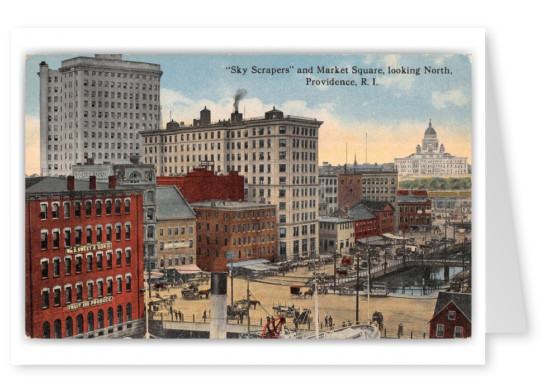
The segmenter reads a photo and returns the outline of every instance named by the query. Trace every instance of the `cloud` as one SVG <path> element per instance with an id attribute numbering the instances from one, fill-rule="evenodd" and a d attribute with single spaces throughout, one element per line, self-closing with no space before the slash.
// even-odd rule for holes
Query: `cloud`
<path id="1" fill-rule="evenodd" d="M 464 95 L 462 91 L 458 89 L 454 89 L 443 92 L 434 91 L 432 94 L 432 103 L 435 108 L 442 109 L 448 107 L 449 104 L 452 104 L 456 106 L 462 106 L 468 103 L 469 99 Z"/>

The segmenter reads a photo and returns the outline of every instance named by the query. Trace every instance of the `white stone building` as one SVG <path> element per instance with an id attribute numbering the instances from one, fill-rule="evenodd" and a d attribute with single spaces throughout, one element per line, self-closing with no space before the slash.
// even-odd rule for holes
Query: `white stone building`
<path id="1" fill-rule="evenodd" d="M 143 154 L 143 146 L 138 132 L 142 130 L 158 129 L 161 122 L 160 89 L 160 80 L 162 73 L 160 65 L 122 60 L 122 55 L 101 54 L 94 57 L 77 57 L 63 61 L 59 70 L 50 69 L 44 61 L 40 65 L 40 156 L 41 176 L 70 175 L 72 166 L 78 163 L 85 163 L 89 157 L 99 162 L 128 163 L 130 156 Z"/>
<path id="2" fill-rule="evenodd" d="M 274 107 L 262 117 L 245 119 L 237 110 L 231 114 L 231 119 L 211 123 L 210 112 L 207 108 L 201 111 L 199 120 L 195 120 L 193 126 L 185 126 L 174 121 L 169 122 L 165 130 L 141 131 L 145 148 L 144 163 L 156 164 L 157 176 L 184 175 L 197 167 L 206 167 L 218 174 L 227 174 L 234 171 L 245 177 L 245 201 L 277 205 L 278 220 L 278 258 L 287 259 L 316 256 L 318 252 L 318 150 L 319 127 L 324 123 L 315 119 L 285 115 Z"/>
<path id="3" fill-rule="evenodd" d="M 397 171 L 400 178 L 409 177 L 429 177 L 433 176 L 440 177 L 460 177 L 469 175 L 469 169 L 466 157 L 458 157 L 445 152 L 445 148 L 443 144 L 439 145 L 439 141 L 436 132 L 432 127 L 431 120 L 429 126 L 425 131 L 424 137 L 422 141 L 422 146 L 417 145 L 415 153 L 403 158 L 396 158 L 395 161 Z"/>

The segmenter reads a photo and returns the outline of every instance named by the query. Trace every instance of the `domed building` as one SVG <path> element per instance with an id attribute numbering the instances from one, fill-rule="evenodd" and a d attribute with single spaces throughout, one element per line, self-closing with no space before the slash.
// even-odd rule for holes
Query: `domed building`
<path id="1" fill-rule="evenodd" d="M 396 168 L 400 177 L 424 177 L 429 176 L 452 177 L 460 177 L 469 175 L 469 169 L 466 157 L 458 157 L 446 152 L 443 144 L 439 145 L 439 141 L 435 130 L 432 126 L 432 121 L 429 119 L 429 125 L 425 132 L 421 145 L 416 145 L 416 152 L 404 158 L 395 158 Z"/>

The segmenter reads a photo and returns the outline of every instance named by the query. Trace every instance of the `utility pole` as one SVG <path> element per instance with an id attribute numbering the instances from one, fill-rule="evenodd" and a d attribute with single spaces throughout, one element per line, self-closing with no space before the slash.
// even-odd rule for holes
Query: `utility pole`
<path id="1" fill-rule="evenodd" d="M 357 259 L 356 266 L 357 277 L 356 284 L 356 324 L 359 324 L 359 291 L 360 287 L 359 280 L 359 266 L 360 256 L 359 252 L 356 256 L 356 261 Z"/>
<path id="2" fill-rule="evenodd" d="M 231 290 L 231 305 L 233 308 L 234 300 L 234 294 L 233 277 L 233 263 L 234 262 L 230 263 L 230 272 Z"/>
<path id="3" fill-rule="evenodd" d="M 333 286 L 333 294 L 337 293 L 336 292 L 336 270 L 337 254 L 335 249 L 334 260 L 334 269 Z"/>
<path id="4" fill-rule="evenodd" d="M 247 320 L 247 331 L 248 339 L 250 339 L 250 299 L 249 280 L 249 274 L 247 277 Z"/>

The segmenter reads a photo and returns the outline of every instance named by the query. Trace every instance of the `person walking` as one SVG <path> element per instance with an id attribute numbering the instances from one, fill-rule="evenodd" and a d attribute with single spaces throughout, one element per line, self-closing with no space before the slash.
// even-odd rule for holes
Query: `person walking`
<path id="1" fill-rule="evenodd" d="M 203 319 L 205 324 L 206 322 L 207 314 L 205 309 L 204 311 L 203 314 Z"/>
<path id="2" fill-rule="evenodd" d="M 331 315 L 330 315 L 328 320 L 329 322 L 329 327 L 332 328 L 333 326 L 333 320 Z"/>

